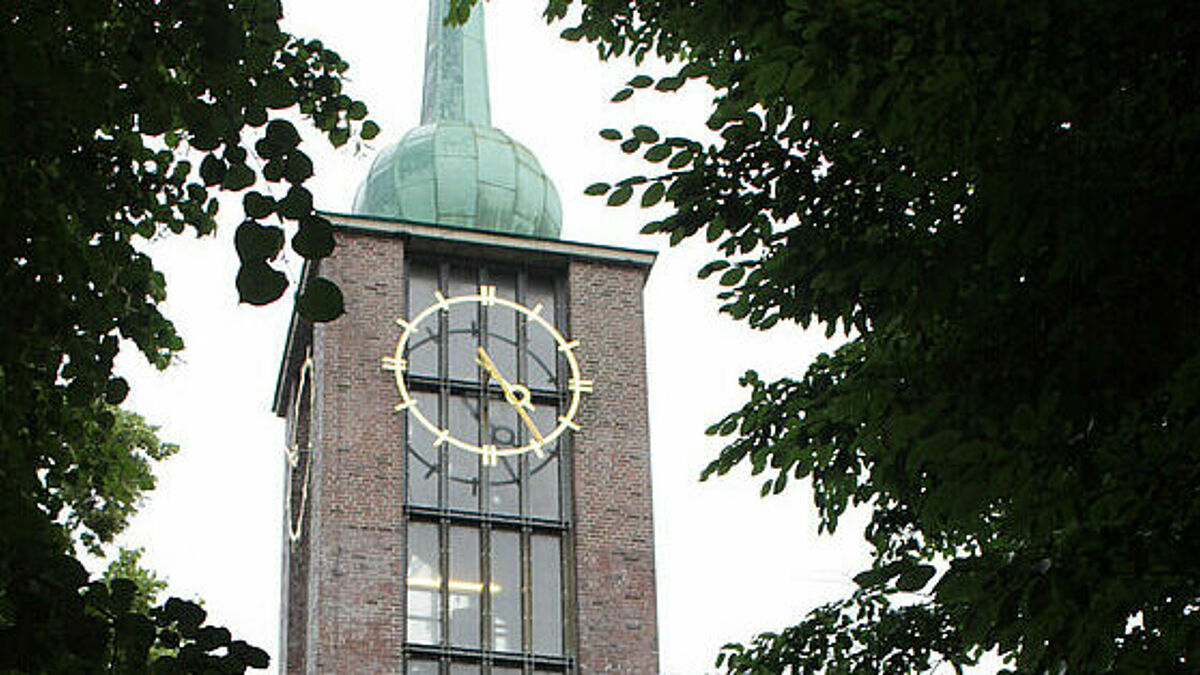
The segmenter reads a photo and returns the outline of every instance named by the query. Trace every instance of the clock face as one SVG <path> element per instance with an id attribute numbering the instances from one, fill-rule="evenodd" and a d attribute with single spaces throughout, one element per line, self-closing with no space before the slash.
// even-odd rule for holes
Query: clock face
<path id="1" fill-rule="evenodd" d="M 382 357 L 382 368 L 393 372 L 400 398 L 394 410 L 406 413 L 428 436 L 429 448 L 451 447 L 479 455 L 485 466 L 498 467 L 502 459 L 529 453 L 536 461 L 547 458 L 547 452 L 568 429 L 579 430 L 577 418 L 582 393 L 590 392 L 594 383 L 582 377 L 575 353 L 580 341 L 566 339 L 544 315 L 542 304 L 529 307 L 497 295 L 495 286 L 481 285 L 476 292 L 446 297 L 435 291 L 432 304 L 409 319 L 397 319 L 401 333 L 394 353 Z M 407 357 L 417 358 L 422 346 L 437 339 L 442 321 L 449 323 L 450 341 L 458 357 L 448 367 L 450 378 L 477 384 L 478 396 L 450 396 L 448 405 L 454 409 L 441 416 L 437 410 L 438 396 L 412 388 L 413 382 L 422 378 L 422 367 L 412 368 Z M 463 315 L 465 311 L 471 314 L 508 315 L 517 317 L 527 332 L 528 342 L 547 344 L 566 363 L 566 405 L 545 401 L 546 384 L 556 385 L 556 357 L 532 356 L 521 369 L 517 369 L 515 328 L 510 338 L 504 331 L 455 330 L 453 315 Z M 475 431 L 482 426 L 489 430 L 484 439 Z M 443 416 L 459 423 L 439 424 Z M 430 458 L 429 469 L 434 470 L 437 463 Z M 511 479 L 516 482 L 520 478 L 515 472 Z"/>
<path id="2" fill-rule="evenodd" d="M 313 405 L 315 398 L 313 383 L 314 369 L 312 359 L 307 357 L 301 368 L 292 404 L 285 450 L 288 463 L 288 481 L 286 492 L 289 539 L 297 542 L 302 536 L 304 519 L 306 515 L 313 445 L 311 436 Z"/>

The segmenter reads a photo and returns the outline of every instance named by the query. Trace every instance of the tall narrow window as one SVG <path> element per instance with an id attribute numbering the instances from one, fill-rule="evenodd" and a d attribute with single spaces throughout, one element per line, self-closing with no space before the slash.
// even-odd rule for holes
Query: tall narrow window
<path id="1" fill-rule="evenodd" d="M 568 648 L 563 568 L 570 522 L 565 481 L 569 433 L 541 446 L 540 451 L 485 458 L 438 438 L 447 434 L 479 447 L 513 448 L 532 442 L 541 430 L 554 429 L 567 401 L 566 377 L 556 341 L 524 314 L 503 303 L 453 303 L 423 322 L 407 349 L 407 383 L 414 402 L 434 429 L 410 421 L 406 424 L 407 604 L 406 673 L 424 675 L 525 675 L 575 672 Z M 484 293 L 531 308 L 566 334 L 558 281 L 554 275 L 471 264 L 417 262 L 408 266 L 410 317 L 448 298 Z M 491 360 L 489 372 L 481 353 Z"/>

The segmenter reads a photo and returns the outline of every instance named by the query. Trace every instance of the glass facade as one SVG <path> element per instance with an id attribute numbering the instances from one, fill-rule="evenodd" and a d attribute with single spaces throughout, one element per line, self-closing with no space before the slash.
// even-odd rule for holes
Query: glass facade
<path id="1" fill-rule="evenodd" d="M 526 675 L 574 672 L 568 650 L 567 567 L 569 527 L 566 434 L 543 446 L 543 454 L 500 455 L 491 466 L 478 455 L 439 441 L 433 432 L 408 418 L 405 428 L 407 544 L 406 579 L 406 673 L 425 675 Z M 434 426 L 472 444 L 511 447 L 530 442 L 529 434 L 554 428 L 568 398 L 565 368 L 553 337 L 521 313 L 499 304 L 457 303 L 417 326 L 405 352 L 407 386 L 415 403 Z M 553 274 L 481 265 L 412 260 L 408 268 L 409 317 L 438 302 L 438 293 L 447 298 L 479 293 L 482 285 L 495 286 L 496 296 L 535 308 L 565 334 L 565 315 L 559 281 Z M 528 390 L 525 421 L 498 382 L 477 362 L 482 348 L 506 380 Z"/>

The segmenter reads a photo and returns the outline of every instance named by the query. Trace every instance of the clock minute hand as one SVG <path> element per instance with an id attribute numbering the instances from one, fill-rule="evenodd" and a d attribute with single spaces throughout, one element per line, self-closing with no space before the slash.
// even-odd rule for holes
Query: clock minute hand
<path id="1" fill-rule="evenodd" d="M 477 362 L 485 368 L 500 384 L 507 402 L 514 407 L 518 414 L 540 444 L 545 442 L 544 438 L 533 421 L 524 408 L 523 403 L 528 403 L 528 397 L 523 401 L 517 397 L 513 387 L 500 373 L 492 360 L 483 347 L 479 346 L 477 350 L 478 357 Z"/>

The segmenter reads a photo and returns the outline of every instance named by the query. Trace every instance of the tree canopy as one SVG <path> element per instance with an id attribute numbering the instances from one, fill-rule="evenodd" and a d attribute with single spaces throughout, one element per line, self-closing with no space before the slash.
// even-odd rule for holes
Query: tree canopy
<path id="1" fill-rule="evenodd" d="M 129 384 L 113 374 L 113 360 L 123 343 L 134 345 L 154 365 L 165 368 L 184 343 L 159 308 L 166 285 L 140 242 L 187 231 L 204 236 L 216 227 L 217 191 L 243 192 L 244 221 L 236 231 L 238 293 L 244 302 L 263 305 L 283 295 L 288 282 L 274 262 L 285 243 L 306 259 L 327 257 L 333 245 L 331 224 L 316 213 L 304 184 L 314 169 L 288 116 L 305 118 L 337 145 L 378 133 L 363 104 L 341 93 L 346 62 L 318 41 L 301 39 L 281 31 L 279 0 L 212 0 L 163 3 L 148 0 L 21 0 L 5 4 L 0 33 L 0 205 L 5 227 L 0 228 L 0 287 L 5 291 L 0 356 L 0 672 L 144 672 L 153 660 L 156 673 L 266 667 L 266 653 L 233 639 L 226 629 L 204 625 L 204 611 L 194 603 L 173 598 L 148 610 L 132 580 L 91 580 L 76 556 L 112 540 L 153 481 L 149 464 L 173 452 L 138 417 L 115 408 L 126 396 Z M 329 320 L 341 313 L 340 293 L 319 277 L 300 290 L 296 308 L 310 320 Z"/>
<path id="2" fill-rule="evenodd" d="M 703 234 L 722 254 L 701 275 L 719 274 L 725 313 L 764 330 L 783 320 L 845 333 L 845 344 L 792 377 L 769 383 L 748 372 L 746 405 L 709 429 L 729 441 L 705 477 L 746 465 L 765 478 L 764 495 L 801 478 L 812 482 L 822 528 L 832 531 L 850 506 L 869 508 L 873 565 L 855 578 L 861 588 L 845 601 L 818 608 L 794 626 L 724 649 L 718 661 L 731 673 L 920 671 L 941 663 L 962 666 L 995 649 L 1016 672 L 1195 672 L 1200 666 L 1200 337 L 1200 238 L 1194 233 L 1200 204 L 1200 7 L 1184 2 L 999 3 L 771 0 L 735 4 L 718 0 L 549 0 L 546 17 L 571 21 L 563 36 L 595 43 L 602 58 L 658 56 L 681 65 L 667 77 L 637 76 L 613 100 L 676 90 L 693 78 L 709 83 L 717 95 L 708 123 L 717 140 L 699 142 L 645 126 L 600 133 L 648 161 L 649 173 L 589 187 L 612 203 L 668 204 L 669 215 L 643 228 L 676 241 Z"/>

